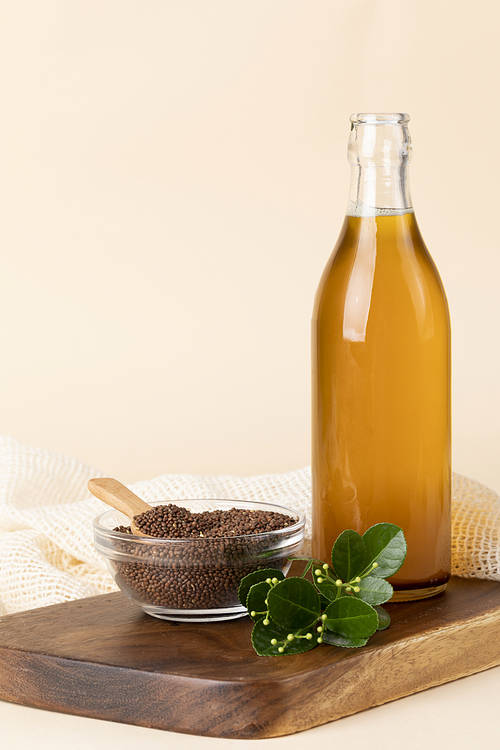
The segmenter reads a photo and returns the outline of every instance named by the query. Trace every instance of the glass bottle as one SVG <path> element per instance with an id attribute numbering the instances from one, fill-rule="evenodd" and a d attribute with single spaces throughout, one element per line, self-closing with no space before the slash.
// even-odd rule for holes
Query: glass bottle
<path id="1" fill-rule="evenodd" d="M 324 271 L 316 296 L 312 327 L 313 409 L 313 556 L 327 561 L 333 541 L 342 530 L 350 528 L 362 533 L 375 522 L 392 522 L 403 528 L 408 544 L 407 558 L 401 570 L 390 580 L 395 590 L 394 601 L 425 598 L 445 590 L 450 573 L 450 331 L 448 307 L 440 277 L 420 234 L 410 199 L 407 170 L 410 148 L 407 114 L 353 114 L 348 152 L 352 171 L 348 211 L 336 246 Z"/>

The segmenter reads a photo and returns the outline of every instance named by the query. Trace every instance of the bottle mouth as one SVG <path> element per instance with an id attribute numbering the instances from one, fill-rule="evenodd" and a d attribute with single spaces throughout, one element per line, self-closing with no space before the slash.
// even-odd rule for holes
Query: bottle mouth
<path id="1" fill-rule="evenodd" d="M 373 125 L 382 124 L 401 124 L 408 123 L 410 119 L 409 114 L 405 113 L 355 113 L 350 116 L 350 122 L 353 124 L 375 124 Z"/>

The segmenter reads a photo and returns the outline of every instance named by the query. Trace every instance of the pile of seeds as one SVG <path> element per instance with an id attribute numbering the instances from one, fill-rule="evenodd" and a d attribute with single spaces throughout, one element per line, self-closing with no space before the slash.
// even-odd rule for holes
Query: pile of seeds
<path id="1" fill-rule="evenodd" d="M 141 532 L 150 536 L 168 538 L 193 538 L 204 537 L 208 538 L 254 534 L 277 530 L 291 525 L 296 520 L 287 515 L 269 511 L 232 508 L 228 510 L 215 510 L 195 513 L 186 508 L 171 504 L 154 507 L 149 511 L 135 517 L 134 521 L 137 527 Z"/>
<path id="2" fill-rule="evenodd" d="M 174 609 L 211 609 L 238 606 L 237 591 L 241 578 L 261 567 L 284 569 L 291 548 L 281 544 L 281 534 L 271 534 L 294 524 L 296 519 L 287 515 L 269 511 L 240 509 L 206 511 L 194 513 L 185 508 L 171 504 L 156 507 L 133 520 L 144 534 L 163 540 L 131 544 L 126 538 L 113 540 L 117 560 L 112 562 L 118 584 L 140 603 Z M 118 527 L 114 530 L 129 534 L 130 527 Z M 267 531 L 265 538 L 259 535 Z"/>

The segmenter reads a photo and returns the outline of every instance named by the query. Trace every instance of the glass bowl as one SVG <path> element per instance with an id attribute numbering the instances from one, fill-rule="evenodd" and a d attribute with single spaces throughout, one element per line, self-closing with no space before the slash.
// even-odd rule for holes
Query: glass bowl
<path id="1" fill-rule="evenodd" d="M 295 512 L 283 506 L 262 502 L 190 499 L 186 500 L 156 500 L 150 505 L 157 505 L 170 503 L 197 512 L 220 509 L 227 510 L 232 508 L 278 512 L 293 517 L 294 523 L 286 528 L 249 535 L 174 539 L 138 536 L 122 531 L 113 531 L 116 526 L 128 526 L 129 520 L 118 511 L 108 510 L 94 520 L 94 538 L 97 551 L 104 556 L 117 586 L 148 614 L 162 619 L 201 622 L 233 619 L 246 615 L 246 610 L 239 601 L 237 594 L 240 580 L 249 573 L 261 568 L 274 568 L 286 574 L 290 566 L 289 557 L 298 553 L 304 537 L 304 520 Z"/>

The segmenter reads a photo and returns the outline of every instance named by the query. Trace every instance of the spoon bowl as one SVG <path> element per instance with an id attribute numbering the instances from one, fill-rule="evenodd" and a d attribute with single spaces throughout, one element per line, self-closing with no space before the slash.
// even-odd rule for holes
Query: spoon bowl
<path id="1" fill-rule="evenodd" d="M 140 530 L 135 521 L 135 517 L 153 509 L 154 508 L 136 495 L 119 481 L 113 478 L 91 478 L 88 483 L 88 489 L 93 495 L 111 507 L 127 516 L 129 520 L 132 533 L 138 536 L 149 536 Z"/>

